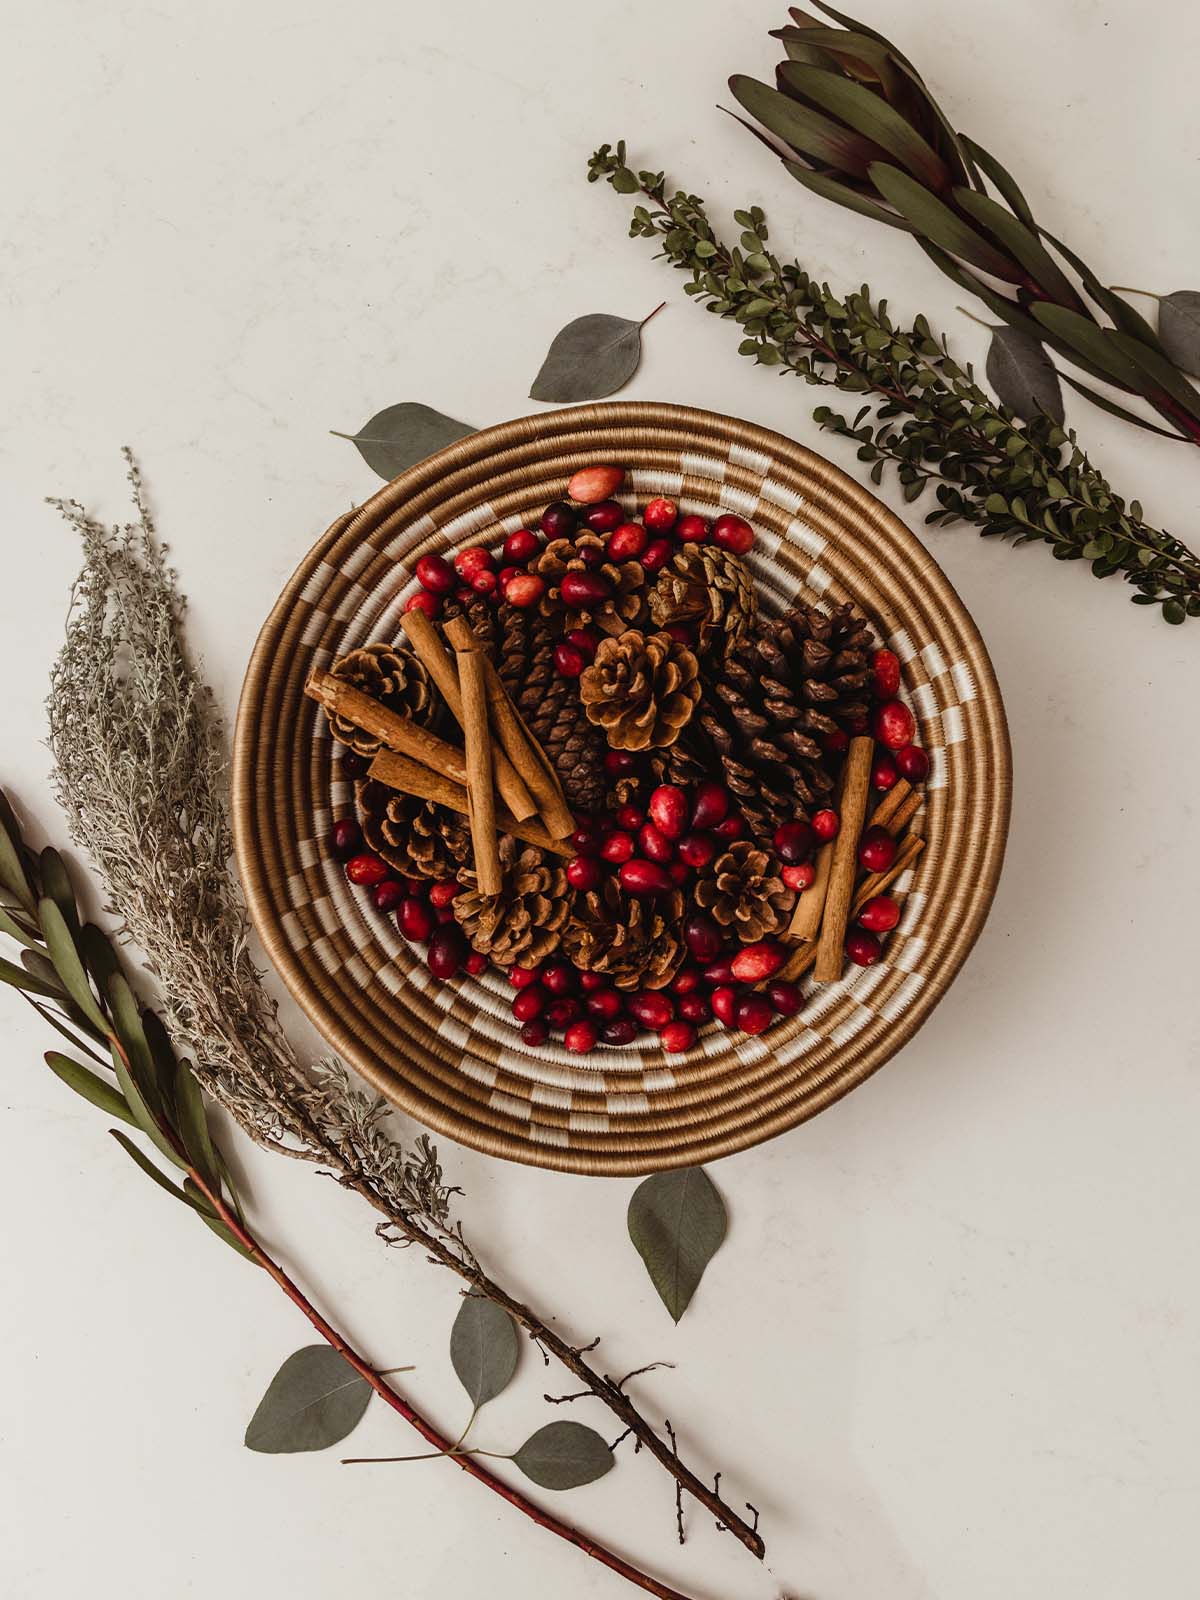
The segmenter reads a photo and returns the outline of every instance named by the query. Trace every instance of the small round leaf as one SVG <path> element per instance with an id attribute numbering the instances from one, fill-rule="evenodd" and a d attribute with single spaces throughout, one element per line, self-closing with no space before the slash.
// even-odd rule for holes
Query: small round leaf
<path id="1" fill-rule="evenodd" d="M 323 1449 L 344 1439 L 360 1421 L 373 1392 L 363 1377 L 335 1350 L 324 1344 L 305 1347 L 292 1354 L 279 1369 L 249 1423 L 244 1441 L 247 1448 L 264 1453 L 296 1453 Z"/>
<path id="2" fill-rule="evenodd" d="M 993 329 L 986 364 L 986 374 L 994 392 L 1002 404 L 1028 422 L 1044 412 L 1055 422 L 1063 422 L 1064 408 L 1058 372 L 1041 344 L 1023 330 L 1008 326 L 999 326 Z"/>
<path id="3" fill-rule="evenodd" d="M 519 1347 L 516 1326 L 508 1313 L 488 1299 L 475 1295 L 468 1295 L 462 1301 L 451 1332 L 450 1357 L 455 1371 L 475 1406 L 479 1407 L 500 1393 L 510 1382 L 518 1363 Z"/>
<path id="4" fill-rule="evenodd" d="M 630 1238 L 642 1257 L 651 1280 L 674 1320 L 678 1322 L 689 1304 L 708 1263 L 726 1235 L 726 1206 L 703 1168 L 689 1168 L 655 1174 L 639 1185 L 631 1198 L 627 1216 Z"/>
<path id="5" fill-rule="evenodd" d="M 587 1484 L 605 1475 L 614 1466 L 614 1456 L 606 1441 L 594 1430 L 576 1422 L 563 1420 L 551 1423 L 538 1430 L 521 1446 L 512 1459 L 525 1476 L 544 1489 L 563 1490 Z"/>

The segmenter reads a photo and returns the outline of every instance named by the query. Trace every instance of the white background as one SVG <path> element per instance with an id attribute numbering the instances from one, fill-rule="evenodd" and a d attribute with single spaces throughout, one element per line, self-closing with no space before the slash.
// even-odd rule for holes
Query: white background
<path id="1" fill-rule="evenodd" d="M 968 966 L 921 1036 L 868 1085 L 811 1124 L 713 1170 L 731 1211 L 731 1233 L 679 1329 L 664 1314 L 624 1234 L 629 1183 L 575 1179 L 498 1164 L 441 1142 L 471 1236 L 489 1264 L 618 1372 L 656 1358 L 679 1364 L 637 1383 L 646 1410 L 673 1418 L 688 1457 L 763 1510 L 768 1571 L 693 1514 L 686 1549 L 675 1548 L 670 1482 L 641 1457 L 553 1507 L 703 1600 L 993 1600 L 1181 1595 L 1195 1584 L 1200 1278 L 1196 1241 L 1197 621 L 1175 631 L 1041 548 L 1013 551 L 955 529 L 928 535 L 992 649 L 1013 732 L 1016 793 L 1008 860 L 990 921 Z M 923 310 L 977 361 L 986 335 L 954 309 L 961 297 L 906 240 L 811 199 L 715 106 L 729 71 L 769 72 L 784 6 L 753 0 L 574 3 L 42 0 L 3 6 L 3 398 L 2 775 L 25 814 L 62 840 L 47 794 L 41 705 L 78 551 L 41 496 L 73 493 L 112 517 L 124 513 L 121 443 L 134 445 L 191 603 L 190 636 L 230 713 L 257 627 L 311 540 L 376 483 L 351 446 L 329 436 L 399 399 L 421 399 L 480 426 L 529 411 L 527 389 L 553 331 L 586 310 L 641 315 L 669 296 L 626 397 L 688 401 L 769 424 L 847 463 L 809 418 L 820 395 L 738 361 L 735 331 L 693 310 L 647 247 L 624 238 L 629 203 L 582 180 L 592 146 L 625 135 L 633 157 L 727 209 L 757 201 L 769 209 L 776 243 L 842 288 L 866 278 L 905 315 Z M 0 1179 L 0 1588 L 14 1600 L 178 1595 L 618 1596 L 622 1584 L 443 1464 L 344 1469 L 328 1455 L 267 1459 L 242 1449 L 242 1428 L 279 1361 L 308 1338 L 292 1306 L 149 1186 L 39 1061 L 47 1036 L 5 998 Z M 1196 8 L 1103 0 L 857 2 L 867 18 L 900 37 L 957 120 L 1019 175 L 1040 217 L 1110 280 L 1168 290 L 1200 281 Z M 258 1226 L 313 1293 L 379 1364 L 417 1363 L 410 1392 L 451 1433 L 466 1411 L 445 1354 L 456 1284 L 417 1258 L 383 1250 L 365 1208 L 314 1175 L 238 1144 Z M 1071 415 L 1118 488 L 1196 545 L 1200 461 L 1188 448 L 1138 434 L 1074 401 Z M 483 1414 L 478 1442 L 510 1448 L 547 1417 L 541 1391 L 563 1385 L 528 1348 L 515 1386 Z M 357 1454 L 416 1448 L 405 1425 L 373 1405 L 354 1441 Z"/>

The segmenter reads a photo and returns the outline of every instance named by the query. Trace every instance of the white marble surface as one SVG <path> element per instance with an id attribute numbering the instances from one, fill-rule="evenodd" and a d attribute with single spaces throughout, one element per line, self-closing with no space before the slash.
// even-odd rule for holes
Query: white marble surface
<path id="1" fill-rule="evenodd" d="M 714 1171 L 732 1212 L 731 1235 L 679 1329 L 669 1324 L 623 1234 L 629 1185 L 527 1172 L 446 1147 L 471 1232 L 488 1260 L 619 1371 L 658 1358 L 678 1365 L 638 1384 L 646 1407 L 674 1418 L 686 1453 L 764 1511 L 767 1571 L 693 1515 L 686 1549 L 674 1547 L 670 1485 L 631 1455 L 601 1484 L 555 1501 L 559 1510 L 703 1600 L 994 1600 L 1182 1595 L 1195 1585 L 1200 1294 L 1196 1237 L 1196 694 L 1200 623 L 1170 631 L 1076 569 L 949 530 L 928 538 L 990 643 L 1011 718 L 1017 788 L 1008 861 L 991 920 L 967 969 L 918 1040 L 868 1085 L 815 1122 Z M 644 246 L 624 239 L 626 202 L 582 182 L 592 145 L 615 137 L 721 207 L 764 203 L 784 244 L 839 285 L 868 279 L 905 311 L 924 310 L 976 358 L 984 335 L 954 309 L 958 295 L 907 242 L 808 199 L 715 107 L 728 71 L 769 69 L 783 5 L 728 0 L 435 6 L 304 0 L 46 0 L 5 7 L 0 116 L 3 295 L 2 778 L 50 830 L 41 703 L 77 552 L 41 496 L 67 492 L 114 516 L 123 510 L 120 443 L 136 446 L 191 603 L 191 635 L 230 710 L 257 626 L 310 539 L 374 481 L 349 445 L 328 437 L 394 400 L 417 397 L 481 425 L 518 414 L 552 331 L 583 310 L 643 313 L 669 294 L 628 397 L 687 400 L 775 426 L 845 462 L 809 420 L 814 394 L 737 361 L 731 330 L 693 311 Z M 42 1029 L 6 998 L 0 1198 L 0 1590 L 17 1600 L 178 1595 L 619 1595 L 620 1581 L 542 1534 L 447 1465 L 343 1469 L 331 1455 L 271 1460 L 242 1450 L 241 1431 L 273 1368 L 307 1333 L 291 1307 L 136 1177 L 92 1114 L 41 1069 Z M 1171 290 L 1200 278 L 1196 9 L 1174 0 L 1149 11 L 1126 0 L 858 3 L 924 66 L 954 115 L 1020 174 L 1039 212 L 1109 279 Z M 257 1220 L 286 1261 L 381 1364 L 417 1363 L 410 1389 L 449 1431 L 464 1413 L 444 1352 L 456 1289 L 418 1258 L 384 1252 L 362 1207 L 288 1162 L 242 1151 Z M 1129 432 L 1077 404 L 1073 416 L 1117 484 L 1195 544 L 1200 465 L 1186 449 Z M 527 1350 L 519 1382 L 484 1414 L 480 1442 L 514 1443 L 545 1416 L 541 1362 Z M 373 1408 L 354 1443 L 368 1453 L 411 1448 L 402 1424 Z"/>

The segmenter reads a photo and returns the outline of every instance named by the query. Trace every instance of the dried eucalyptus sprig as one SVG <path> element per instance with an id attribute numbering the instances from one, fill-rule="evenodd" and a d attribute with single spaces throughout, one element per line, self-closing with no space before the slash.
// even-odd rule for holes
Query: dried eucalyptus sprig
<path id="1" fill-rule="evenodd" d="M 212 699 L 187 657 L 180 626 L 181 605 L 173 575 L 162 557 L 132 458 L 126 453 L 138 520 L 124 527 L 106 528 L 74 502 L 60 506 L 83 540 L 84 563 L 64 646 L 54 670 L 48 707 L 57 791 L 74 842 L 93 856 L 115 915 L 159 984 L 170 1035 L 193 1060 L 198 1081 L 264 1146 L 319 1163 L 382 1214 L 377 1231 L 390 1243 L 412 1245 L 500 1307 L 614 1414 L 627 1434 L 752 1553 L 761 1558 L 766 1547 L 756 1529 L 680 1459 L 612 1377 L 596 1370 L 577 1347 L 485 1273 L 449 1209 L 451 1194 L 428 1140 L 407 1152 L 387 1132 L 388 1108 L 377 1096 L 355 1085 L 338 1061 L 302 1066 L 278 1023 L 275 1007 L 249 954 L 246 912 L 227 864 L 230 852 L 223 745 Z"/>
<path id="2" fill-rule="evenodd" d="M 1147 523 L 1137 501 L 1126 504 L 1084 453 L 1075 436 L 1042 413 L 1023 423 L 976 384 L 971 368 L 958 365 L 921 315 L 907 328 L 897 327 L 867 287 L 840 298 L 795 262 L 782 262 L 768 250 L 766 217 L 759 207 L 733 213 L 742 231 L 739 247 L 729 248 L 715 235 L 701 199 L 680 190 L 668 198 L 663 173 L 630 170 L 623 143 L 599 148 L 589 161 L 589 182 L 605 178 L 620 194 L 642 193 L 651 204 L 635 206 L 629 234 L 659 241 L 666 261 L 691 276 L 683 288 L 709 311 L 742 326 L 741 353 L 761 365 L 783 368 L 813 384 L 831 385 L 868 401 L 852 419 L 821 405 L 813 414 L 822 427 L 854 441 L 876 484 L 891 462 L 910 501 L 935 484 L 939 507 L 925 517 L 929 524 L 969 521 L 985 533 L 1018 541 L 1045 541 L 1059 560 L 1087 560 L 1097 578 L 1120 574 L 1135 588 L 1134 604 L 1159 606 L 1168 623 L 1200 615 L 1200 558 L 1179 540 Z"/>

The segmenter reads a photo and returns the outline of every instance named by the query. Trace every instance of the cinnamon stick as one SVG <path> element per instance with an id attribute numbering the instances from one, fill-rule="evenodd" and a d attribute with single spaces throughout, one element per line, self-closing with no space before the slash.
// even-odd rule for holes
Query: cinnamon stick
<path id="1" fill-rule="evenodd" d="M 442 805 L 464 816 L 469 816 L 467 789 L 402 754 L 385 750 L 375 756 L 368 770 L 369 777 L 395 790 Z M 575 853 L 569 845 L 553 838 L 535 822 L 517 819 L 502 808 L 496 808 L 497 830 L 567 858 Z"/>
<path id="2" fill-rule="evenodd" d="M 851 917 L 856 916 L 869 899 L 886 891 L 912 863 L 925 847 L 925 840 L 916 836 L 908 836 L 901 845 L 891 867 L 884 872 L 870 875 L 863 880 L 855 894 L 851 908 Z M 777 975 L 780 980 L 793 981 L 804 975 L 817 959 L 817 946 L 810 944 L 796 950 Z"/>
<path id="3" fill-rule="evenodd" d="M 922 803 L 922 796 L 915 792 L 909 794 L 883 825 L 893 838 L 900 838 Z"/>
<path id="4" fill-rule="evenodd" d="M 325 671 L 315 668 L 310 671 L 304 687 L 304 693 L 323 706 L 330 715 L 338 715 L 380 740 L 390 749 L 406 755 L 460 785 L 466 786 L 467 774 L 463 753 L 407 717 L 394 712 L 361 690 Z"/>
<path id="5" fill-rule="evenodd" d="M 483 895 L 498 895 L 503 885 L 503 875 L 497 846 L 491 744 L 483 657 L 476 648 L 456 652 L 462 701 L 467 781 L 468 812 L 478 887 Z"/>
<path id="6" fill-rule="evenodd" d="M 401 625 L 416 654 L 426 668 L 460 726 L 465 726 L 458 674 L 453 659 L 443 645 L 432 622 L 425 612 L 415 609 L 402 615 Z M 537 807 L 527 787 L 504 750 L 498 745 L 493 745 L 492 754 L 496 789 L 514 817 L 524 820 L 536 814 Z"/>
<path id="7" fill-rule="evenodd" d="M 829 982 L 837 979 L 844 963 L 844 944 L 856 874 L 857 850 L 867 808 L 874 741 L 868 736 L 856 736 L 851 740 L 847 757 L 840 815 L 841 826 L 836 838 L 815 963 L 815 982 Z"/>
<path id="8" fill-rule="evenodd" d="M 878 803 L 869 820 L 869 825 L 887 827 L 890 821 L 902 804 L 906 802 L 912 792 L 911 783 L 900 777 L 890 790 L 885 793 Z"/>

